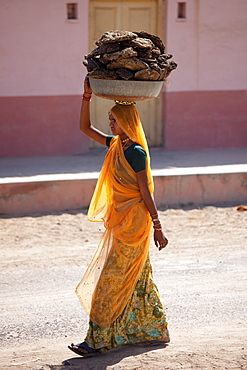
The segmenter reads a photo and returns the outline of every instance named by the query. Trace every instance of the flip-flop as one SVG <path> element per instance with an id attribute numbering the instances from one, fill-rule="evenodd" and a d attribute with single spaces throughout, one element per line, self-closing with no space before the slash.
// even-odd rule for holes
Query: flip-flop
<path id="1" fill-rule="evenodd" d="M 69 346 L 68 347 L 70 350 L 81 356 L 87 357 L 99 355 L 101 353 L 97 350 L 90 348 L 85 342 L 74 345 L 73 343 Z M 88 352 L 84 352 L 79 349 L 81 348 L 87 351 Z"/>

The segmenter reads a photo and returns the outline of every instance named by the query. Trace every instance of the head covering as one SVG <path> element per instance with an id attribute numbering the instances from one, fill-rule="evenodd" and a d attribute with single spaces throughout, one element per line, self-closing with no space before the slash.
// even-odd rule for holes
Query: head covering
<path id="1" fill-rule="evenodd" d="M 143 128 L 140 119 L 139 114 L 134 104 L 129 105 L 115 104 L 110 110 L 110 111 L 116 120 L 117 123 L 129 138 L 134 142 L 139 144 L 146 151 L 147 157 L 147 172 L 149 183 L 153 186 L 153 182 L 151 174 L 150 161 L 150 156 L 148 146 Z M 154 190 L 150 188 L 151 192 Z"/>
<path id="2" fill-rule="evenodd" d="M 143 147 L 148 154 L 148 146 L 137 109 L 134 105 L 123 105 L 117 104 L 111 108 L 110 111 L 114 117 L 116 119 L 117 123 L 126 134 L 132 141 L 137 143 Z"/>

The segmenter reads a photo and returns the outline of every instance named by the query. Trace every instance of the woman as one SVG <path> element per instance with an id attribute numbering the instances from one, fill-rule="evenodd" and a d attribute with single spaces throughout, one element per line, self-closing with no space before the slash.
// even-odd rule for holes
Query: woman
<path id="1" fill-rule="evenodd" d="M 85 356 L 97 352 L 103 352 L 121 345 L 155 341 L 169 342 L 166 318 L 156 287 L 152 280 L 152 272 L 148 254 L 152 225 L 154 229 L 154 241 L 159 250 L 163 249 L 168 242 L 162 231 L 153 197 L 153 182 L 151 174 L 149 151 L 138 113 L 133 102 L 119 102 L 109 111 L 110 128 L 113 135 L 109 136 L 99 131 L 91 125 L 89 105 L 92 92 L 87 76 L 84 83 L 84 91 L 82 103 L 80 125 L 81 130 L 91 138 L 109 147 L 88 212 L 88 218 L 92 221 L 104 221 L 105 231 L 95 255 L 76 291 L 82 304 L 90 316 L 89 328 L 85 341 L 77 345 L 71 344 L 70 349 L 80 355 Z"/>

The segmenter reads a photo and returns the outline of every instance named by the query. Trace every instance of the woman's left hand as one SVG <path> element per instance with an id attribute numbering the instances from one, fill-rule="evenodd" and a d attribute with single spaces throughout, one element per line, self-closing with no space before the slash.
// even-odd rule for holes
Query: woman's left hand
<path id="1" fill-rule="evenodd" d="M 163 233 L 162 230 L 154 230 L 154 240 L 156 247 L 160 250 L 161 250 L 166 247 L 167 243 L 168 245 L 168 241 L 167 239 Z"/>

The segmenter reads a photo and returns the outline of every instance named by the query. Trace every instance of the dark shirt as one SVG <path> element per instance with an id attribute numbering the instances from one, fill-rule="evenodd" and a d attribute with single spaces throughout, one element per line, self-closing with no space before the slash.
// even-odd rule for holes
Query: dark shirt
<path id="1" fill-rule="evenodd" d="M 145 151 L 139 144 L 135 143 L 133 143 L 130 147 L 125 150 L 124 153 L 126 159 L 135 172 L 139 172 L 146 169 L 146 158 L 147 156 Z M 115 136 L 108 136 L 106 139 L 106 144 L 109 148 L 110 146 L 111 139 Z"/>

